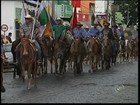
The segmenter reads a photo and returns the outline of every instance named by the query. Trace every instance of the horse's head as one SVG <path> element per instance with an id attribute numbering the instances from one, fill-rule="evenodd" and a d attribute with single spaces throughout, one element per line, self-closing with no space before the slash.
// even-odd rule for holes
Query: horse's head
<path id="1" fill-rule="evenodd" d="M 94 46 L 96 43 L 96 41 L 94 37 L 92 37 L 88 40 L 87 45 L 89 52 L 92 52 L 94 49 L 95 51 Z"/>
<path id="2" fill-rule="evenodd" d="M 73 43 L 74 47 L 73 48 L 75 53 L 79 51 L 81 43 L 82 43 L 81 39 L 74 39 Z"/>
<path id="3" fill-rule="evenodd" d="M 30 40 L 26 37 L 22 37 L 21 39 L 21 43 L 22 53 L 24 55 L 28 55 L 28 49 L 30 44 Z"/>
<path id="4" fill-rule="evenodd" d="M 106 47 L 110 45 L 110 41 L 107 35 L 105 35 L 103 39 L 105 39 L 103 41 L 104 47 Z"/>

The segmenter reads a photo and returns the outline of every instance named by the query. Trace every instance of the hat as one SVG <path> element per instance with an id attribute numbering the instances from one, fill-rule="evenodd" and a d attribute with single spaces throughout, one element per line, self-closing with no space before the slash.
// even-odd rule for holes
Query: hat
<path id="1" fill-rule="evenodd" d="M 63 22 L 63 25 L 65 26 L 69 26 L 71 25 L 67 22 Z"/>
<path id="2" fill-rule="evenodd" d="M 61 21 L 63 20 L 60 18 L 56 18 L 56 21 L 60 20 Z"/>
<path id="3" fill-rule="evenodd" d="M 103 25 L 108 25 L 109 27 L 110 23 L 108 21 L 104 21 Z"/>
<path id="4" fill-rule="evenodd" d="M 84 25 L 79 22 L 78 21 L 76 25 L 78 26 L 82 26 Z"/>
<path id="5" fill-rule="evenodd" d="M 32 18 L 32 16 L 28 14 L 25 16 L 25 18 L 30 19 Z"/>
<path id="6" fill-rule="evenodd" d="M 85 26 L 85 28 L 89 28 L 89 26 Z"/>

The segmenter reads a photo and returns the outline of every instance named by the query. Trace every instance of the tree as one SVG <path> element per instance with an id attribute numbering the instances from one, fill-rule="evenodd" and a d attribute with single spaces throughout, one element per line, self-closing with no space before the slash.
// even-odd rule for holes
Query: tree
<path id="1" fill-rule="evenodd" d="M 138 21 L 138 0 L 114 0 L 114 3 L 119 5 L 119 10 L 122 14 L 124 18 L 124 23 L 127 23 L 127 17 L 128 15 L 130 20 L 130 24 L 136 24 Z M 128 14 L 129 12 L 129 15 Z"/>

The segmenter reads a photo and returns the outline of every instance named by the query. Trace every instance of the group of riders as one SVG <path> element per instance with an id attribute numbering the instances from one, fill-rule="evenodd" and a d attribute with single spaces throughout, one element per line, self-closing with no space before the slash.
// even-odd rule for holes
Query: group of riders
<path id="1" fill-rule="evenodd" d="M 53 41 L 57 40 L 64 41 L 64 42 L 68 49 L 67 51 L 69 51 L 71 46 L 72 46 L 74 40 L 79 39 L 80 39 L 84 47 L 84 49 L 88 55 L 88 52 L 87 43 L 90 38 L 95 38 L 97 43 L 101 46 L 104 39 L 105 35 L 106 37 L 107 35 L 111 42 L 112 50 L 111 48 L 112 53 L 117 50 L 114 49 L 120 49 L 116 47 L 115 48 L 116 42 L 118 42 L 119 40 L 123 40 L 127 39 L 130 41 L 135 41 L 135 40 L 138 36 L 136 35 L 138 35 L 137 31 L 133 32 L 130 29 L 128 25 L 125 30 L 120 26 L 115 25 L 111 27 L 110 28 L 110 24 L 108 21 L 104 21 L 104 26 L 102 26 L 96 22 L 95 21 L 94 26 L 89 27 L 91 28 L 85 27 L 83 27 L 83 24 L 79 22 L 77 22 L 76 26 L 72 31 L 69 23 L 65 22 L 60 18 L 57 18 L 56 21 L 56 25 L 52 26 L 53 34 L 52 36 L 46 35 L 42 35 L 40 38 L 40 33 L 43 33 L 41 32 L 40 31 L 40 26 L 41 26 L 38 20 L 35 20 L 35 26 L 34 24 L 34 20 L 32 16 L 28 14 L 28 15 L 25 16 L 25 22 L 20 28 L 20 35 L 19 40 L 23 37 L 25 37 L 29 39 L 32 44 L 33 42 L 37 52 L 37 63 L 40 64 L 41 64 L 42 60 L 42 56 L 41 56 L 43 48 L 41 48 L 39 41 L 43 37 L 45 37 L 47 40 L 48 41 L 52 42 L 52 46 L 53 45 Z M 17 44 L 16 42 L 16 46 L 14 50 L 16 53 L 15 65 L 16 64 L 18 64 L 18 60 L 20 57 L 20 53 L 18 53 L 19 48 L 20 48 L 21 43 L 20 40 Z M 1 43 L 1 55 L 3 58 L 4 54 L 4 49 Z M 34 32 L 32 32 L 33 28 L 34 26 Z M 135 34 L 135 37 L 132 36 L 134 36 L 133 33 Z"/>

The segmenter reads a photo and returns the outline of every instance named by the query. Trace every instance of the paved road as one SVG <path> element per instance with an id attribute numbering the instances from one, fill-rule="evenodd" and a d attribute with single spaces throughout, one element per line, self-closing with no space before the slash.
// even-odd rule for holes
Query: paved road
<path id="1" fill-rule="evenodd" d="M 138 101 L 138 62 L 136 61 L 132 63 L 125 62 L 122 64 L 117 64 L 113 66 L 112 66 L 110 70 L 99 70 L 93 73 L 88 73 L 89 67 L 88 65 L 84 65 L 84 72 L 79 76 L 74 76 L 71 70 L 68 71 L 63 78 L 58 78 L 51 74 L 42 76 L 38 78 L 38 86 L 39 87 L 35 88 L 33 86 L 31 90 L 26 90 L 26 85 L 19 79 L 18 78 L 14 79 L 12 73 L 4 73 L 4 84 L 6 88 L 6 92 L 2 93 L 1 97 L 2 103 L 137 103 Z"/>

